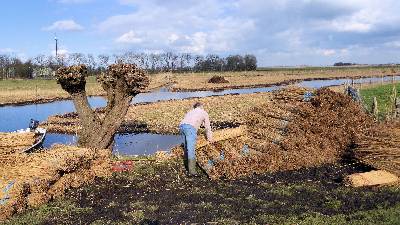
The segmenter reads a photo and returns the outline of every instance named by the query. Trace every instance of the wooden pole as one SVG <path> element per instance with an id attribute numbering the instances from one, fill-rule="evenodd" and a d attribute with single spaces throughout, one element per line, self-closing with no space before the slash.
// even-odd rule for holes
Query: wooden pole
<path id="1" fill-rule="evenodd" d="M 377 99 L 375 96 L 373 99 L 372 112 L 375 118 L 378 118 L 378 112 L 379 114 L 378 108 L 378 104 Z"/>
<path id="2" fill-rule="evenodd" d="M 345 82 L 344 85 L 344 94 L 347 95 L 349 94 L 347 93 L 348 91 L 348 86 L 349 88 L 348 82 Z"/>
<path id="3" fill-rule="evenodd" d="M 390 98 L 391 102 L 390 101 L 391 105 L 391 111 L 392 115 L 395 119 L 396 115 L 397 108 L 396 110 L 397 93 L 397 90 L 395 85 L 393 85 L 392 89 L 391 100 Z"/>

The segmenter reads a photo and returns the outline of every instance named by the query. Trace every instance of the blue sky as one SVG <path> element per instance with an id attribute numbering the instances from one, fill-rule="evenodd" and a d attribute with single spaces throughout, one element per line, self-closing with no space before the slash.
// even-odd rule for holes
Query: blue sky
<path id="1" fill-rule="evenodd" d="M 25 59 L 40 54 L 54 54 L 54 32 L 59 37 L 61 52 L 66 54 L 77 52 L 97 54 L 117 54 L 125 51 L 152 52 L 174 51 L 201 54 L 215 53 L 223 56 L 231 54 L 256 54 L 260 66 L 299 65 L 329 65 L 339 61 L 362 63 L 400 63 L 400 1 L 392 0 L 338 0 L 334 1 L 310 0 L 179 0 L 172 1 L 152 0 L 39 0 L 32 1 L 15 0 L 1 2 L 0 27 L 2 28 L 0 38 L 0 54 L 14 54 Z"/>

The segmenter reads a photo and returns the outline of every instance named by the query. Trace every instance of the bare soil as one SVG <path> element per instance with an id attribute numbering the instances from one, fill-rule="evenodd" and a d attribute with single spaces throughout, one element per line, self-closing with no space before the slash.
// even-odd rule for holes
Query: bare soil
<path id="1" fill-rule="evenodd" d="M 361 188 L 355 189 L 342 186 L 341 181 L 346 175 L 371 169 L 353 162 L 345 162 L 324 165 L 320 167 L 252 176 L 242 179 L 230 181 L 211 181 L 204 175 L 198 178 L 189 178 L 184 175 L 181 162 L 158 163 L 146 162 L 135 165 L 134 171 L 115 174 L 111 179 L 97 179 L 93 185 L 71 190 L 67 193 L 66 198 L 78 207 L 86 210 L 72 211 L 68 213 L 57 213 L 57 209 L 44 220 L 43 224 L 87 224 L 91 223 L 104 224 L 173 224 L 217 222 L 223 224 L 241 224 L 246 223 L 267 224 L 282 224 L 282 218 L 289 217 L 295 217 L 301 220 L 305 215 L 315 214 L 332 216 L 343 215 L 349 220 L 363 218 L 354 218 L 354 213 L 369 210 L 391 208 L 400 202 L 399 190 L 388 188 Z"/>

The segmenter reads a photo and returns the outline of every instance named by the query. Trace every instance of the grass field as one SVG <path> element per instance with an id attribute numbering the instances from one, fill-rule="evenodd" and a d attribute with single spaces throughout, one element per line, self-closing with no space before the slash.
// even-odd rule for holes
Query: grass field
<path id="1" fill-rule="evenodd" d="M 63 199 L 59 199 L 35 209 L 15 216 L 5 224 L 179 224 L 188 223 L 211 224 L 340 224 L 400 224 L 400 187 L 353 188 L 344 186 L 336 180 L 358 170 L 355 166 L 334 164 L 311 169 L 260 175 L 233 181 L 211 181 L 205 176 L 197 178 L 187 178 L 183 173 L 183 167 L 179 161 L 173 161 L 165 163 L 148 162 L 135 164 L 134 171 L 115 174 L 109 179 L 100 179 L 93 184 L 77 189 L 70 190 Z"/>
<path id="2" fill-rule="evenodd" d="M 174 83 L 172 90 L 187 90 L 191 91 L 196 90 L 214 90 L 224 88 L 232 88 L 249 87 L 266 86 L 274 84 L 287 83 L 304 80 L 305 79 L 326 79 L 343 78 L 347 77 L 351 78 L 384 76 L 389 75 L 398 74 L 400 71 L 397 67 L 395 68 L 360 67 L 343 69 L 341 68 L 321 68 L 317 67 L 312 69 L 303 68 L 289 69 L 278 69 L 241 72 L 230 72 L 218 73 L 214 72 L 210 73 L 197 73 L 177 74 L 173 74 L 172 79 Z M 224 76 L 229 83 L 216 84 L 208 83 L 208 80 L 215 75 L 219 75 Z"/>
<path id="3" fill-rule="evenodd" d="M 27 80 L 16 79 L 18 80 L 9 79 L 11 80 L 0 80 L 0 105 L 15 104 L 31 103 L 36 102 L 38 103 L 43 102 L 48 102 L 53 100 L 66 99 L 70 97 L 68 93 L 64 91 L 55 80 L 33 79 Z M 88 95 L 93 96 L 104 95 L 105 93 L 98 82 L 97 82 L 95 76 L 87 77 L 86 91 Z M 151 83 L 149 89 L 157 88 L 163 86 L 168 82 L 169 78 L 168 74 L 159 74 L 159 75 L 151 77 Z"/>
<path id="4" fill-rule="evenodd" d="M 69 94 L 62 90 L 55 80 L 31 79 L 33 80 L 0 80 L 0 104 L 15 104 L 27 102 L 45 102 L 50 100 L 59 99 L 64 99 L 69 97 Z M 89 95 L 99 95 L 104 94 L 99 84 L 96 82 L 95 77 L 89 77 L 87 80 L 86 90 Z"/>
<path id="5" fill-rule="evenodd" d="M 377 99 L 378 104 L 379 118 L 384 119 L 388 113 L 390 113 L 391 105 L 394 104 L 391 98 L 393 87 L 394 86 L 396 87 L 397 93 L 397 97 L 400 97 L 400 83 L 395 83 L 397 84 L 388 84 L 376 86 L 374 86 L 370 88 L 361 89 L 360 92 L 363 98 L 364 103 L 369 111 L 373 110 L 372 109 L 373 99 L 375 96 Z"/>

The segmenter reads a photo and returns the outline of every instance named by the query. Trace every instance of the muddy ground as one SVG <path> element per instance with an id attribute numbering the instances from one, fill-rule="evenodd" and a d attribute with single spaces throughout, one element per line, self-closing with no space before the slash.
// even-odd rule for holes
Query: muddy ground
<path id="1" fill-rule="evenodd" d="M 70 190 L 64 198 L 55 201 L 36 210 L 32 210 L 13 218 L 10 224 L 18 224 L 26 222 L 37 224 L 180 224 L 186 223 L 233 224 L 294 224 L 304 220 L 311 224 L 317 223 L 340 224 L 359 221 L 361 224 L 390 221 L 399 217 L 400 191 L 399 187 L 389 187 L 355 188 L 345 187 L 341 182 L 344 176 L 356 172 L 369 170 L 370 168 L 351 162 L 326 165 L 316 168 L 270 174 L 256 175 L 243 179 L 232 181 L 211 181 L 204 175 L 198 178 L 189 178 L 185 176 L 181 162 L 158 163 L 152 162 L 136 163 L 133 171 L 115 174 L 109 179 L 97 179 L 94 184 L 77 189 Z M 389 212 L 389 216 L 381 215 Z"/>

